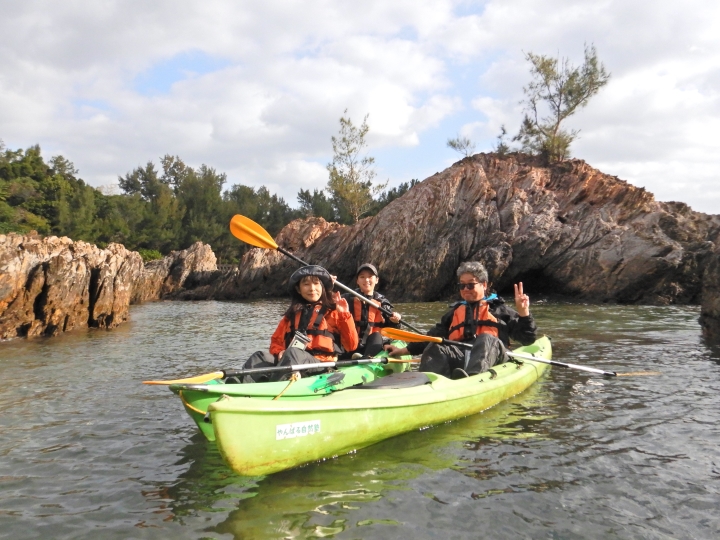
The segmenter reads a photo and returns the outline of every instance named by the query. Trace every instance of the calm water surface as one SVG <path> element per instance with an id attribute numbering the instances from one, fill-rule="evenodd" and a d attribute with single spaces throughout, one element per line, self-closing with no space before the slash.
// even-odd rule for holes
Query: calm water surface
<path id="1" fill-rule="evenodd" d="M 78 332 L 56 338 L 0 342 L 0 538 L 336 538 L 340 539 L 519 538 L 583 539 L 588 538 L 720 538 L 720 352 L 702 342 L 695 307 L 630 307 L 537 303 L 532 307 L 542 331 L 553 337 L 554 359 L 618 371 L 662 371 L 662 375 L 606 378 L 556 367 L 528 391 L 479 415 L 401 436 L 353 454 L 265 477 L 241 478 L 226 469 L 214 445 L 201 438 L 175 396 L 165 388 L 142 385 L 141 380 L 187 376 L 238 366 L 250 352 L 265 347 L 286 302 L 267 301 L 250 303 L 154 303 L 132 308 L 132 322 L 112 331 Z M 408 304 L 398 306 L 410 321 L 426 328 L 445 310 L 445 304 Z"/>

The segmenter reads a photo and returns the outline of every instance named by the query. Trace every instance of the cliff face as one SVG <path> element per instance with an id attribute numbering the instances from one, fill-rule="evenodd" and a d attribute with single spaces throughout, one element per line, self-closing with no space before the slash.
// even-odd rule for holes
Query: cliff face
<path id="1" fill-rule="evenodd" d="M 158 298 L 181 289 L 189 275 L 196 271 L 215 270 L 215 257 L 210 248 L 199 243 L 182 252 L 175 252 L 161 261 L 144 266 L 140 255 L 118 244 L 110 244 L 105 250 L 84 242 L 74 242 L 67 238 L 26 236 L 12 234 L 0 235 L 0 339 L 22 336 L 56 335 L 69 330 L 88 327 L 112 328 L 129 319 L 129 303 Z"/>
<path id="2" fill-rule="evenodd" d="M 682 203 L 658 203 L 649 192 L 598 171 L 578 159 L 545 168 L 529 156 L 517 155 L 505 156 L 480 154 L 460 161 L 450 168 L 423 181 L 377 214 L 352 226 L 338 226 L 317 218 L 291 223 L 277 236 L 277 243 L 309 262 L 326 266 L 345 283 L 351 285 L 355 268 L 362 262 L 373 262 L 381 272 L 381 288 L 392 300 L 434 300 L 452 296 L 456 269 L 461 261 L 478 260 L 487 265 L 494 288 L 505 291 L 515 282 L 524 281 L 529 292 L 555 292 L 596 301 L 662 304 L 700 302 L 703 274 L 713 257 L 720 230 L 720 217 L 695 212 Z M 288 276 L 298 266 L 277 252 L 255 249 L 246 254 L 237 272 L 216 283 L 209 295 L 218 298 L 239 298 L 284 295 Z"/>
<path id="3" fill-rule="evenodd" d="M 703 331 L 704 336 L 711 342 L 720 343 L 720 245 L 718 245 L 715 253 L 715 257 L 712 258 L 703 276 L 703 282 L 702 301 L 700 321 Z"/>

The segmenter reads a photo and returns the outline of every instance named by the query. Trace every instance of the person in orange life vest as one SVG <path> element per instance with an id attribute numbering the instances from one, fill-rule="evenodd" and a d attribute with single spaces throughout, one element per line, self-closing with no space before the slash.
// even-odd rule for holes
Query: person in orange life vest
<path id="1" fill-rule="evenodd" d="M 347 301 L 341 298 L 339 293 L 332 293 L 334 279 L 323 267 L 312 265 L 300 268 L 289 279 L 289 289 L 291 296 L 290 306 L 284 314 L 272 336 L 269 351 L 259 351 L 250 356 L 243 367 L 248 368 L 268 367 L 275 365 L 288 365 L 335 361 L 339 353 L 357 348 L 358 339 L 352 316 L 348 309 Z M 288 374 L 273 376 L 257 376 L 245 375 L 243 382 L 262 382 L 268 380 L 282 380 L 288 378 Z"/>
<path id="2" fill-rule="evenodd" d="M 376 302 L 382 307 L 393 313 L 389 319 L 376 307 L 362 301 L 354 295 L 347 293 L 341 297 L 348 301 L 349 310 L 353 317 L 360 342 L 356 350 L 345 353 L 344 357 L 350 357 L 356 355 L 372 357 L 379 353 L 383 348 L 383 338 L 379 331 L 384 327 L 398 327 L 402 315 L 393 310 L 392 304 L 382 295 L 376 292 L 375 288 L 379 282 L 377 267 L 369 263 L 364 263 L 358 267 L 356 274 L 357 292 Z"/>
<path id="3" fill-rule="evenodd" d="M 529 308 L 529 297 L 524 293 L 522 283 L 515 284 L 515 311 L 494 294 L 486 297 L 488 276 L 485 266 L 478 262 L 465 262 L 459 266 L 457 273 L 462 301 L 454 303 L 437 324 L 429 331 L 428 335 L 474 344 L 471 350 L 448 344 L 410 343 L 406 348 L 386 347 L 392 356 L 422 353 L 420 371 L 428 371 L 454 378 L 460 378 L 486 371 L 495 365 L 509 360 L 504 350 L 512 339 L 528 346 L 536 340 L 537 329 Z"/>

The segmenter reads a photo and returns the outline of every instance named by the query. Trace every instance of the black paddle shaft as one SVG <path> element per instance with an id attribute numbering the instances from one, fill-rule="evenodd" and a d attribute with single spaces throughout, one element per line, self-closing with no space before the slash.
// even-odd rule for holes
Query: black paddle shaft
<path id="1" fill-rule="evenodd" d="M 371 303 L 368 299 L 359 293 L 339 282 L 335 280 L 334 284 L 346 292 L 355 296 L 366 303 Z M 304 266 L 310 266 L 309 264 L 278 245 L 277 250 Z M 421 331 L 410 324 L 401 319 L 400 324 L 404 325 L 418 333 L 422 333 Z M 381 306 L 376 308 L 388 317 L 392 317 L 392 312 Z"/>
<path id="2" fill-rule="evenodd" d="M 388 362 L 388 358 L 371 358 L 369 359 L 361 359 L 331 362 L 322 362 L 307 364 L 297 364 L 282 366 L 274 366 L 270 367 L 242 369 L 233 371 L 229 370 L 223 370 L 223 378 L 231 377 L 254 374 L 279 373 L 287 373 L 312 369 L 318 369 L 334 367 L 345 367 L 357 365 L 376 363 L 384 364 Z"/>

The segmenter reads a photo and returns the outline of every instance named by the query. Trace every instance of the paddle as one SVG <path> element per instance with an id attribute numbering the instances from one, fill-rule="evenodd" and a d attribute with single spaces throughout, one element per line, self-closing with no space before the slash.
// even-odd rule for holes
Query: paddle
<path id="1" fill-rule="evenodd" d="M 382 328 L 381 333 L 385 336 L 397 340 L 402 340 L 408 342 L 428 342 L 449 344 L 467 348 L 472 348 L 472 344 L 468 343 L 453 341 L 439 337 L 416 334 L 401 330 L 390 328 Z M 558 362 L 520 353 L 515 353 L 511 351 L 505 351 L 511 357 L 534 361 L 560 367 L 564 367 L 594 373 L 612 377 L 618 376 L 617 372 L 604 371 L 599 369 L 573 364 Z"/>
<path id="2" fill-rule="evenodd" d="M 412 361 L 390 358 L 363 358 L 352 360 L 344 360 L 332 362 L 322 362 L 307 364 L 297 364 L 285 366 L 275 366 L 259 368 L 252 368 L 236 370 L 225 370 L 183 379 L 160 381 L 143 381 L 143 384 L 156 385 L 185 384 L 198 384 L 211 381 L 215 379 L 239 376 L 249 374 L 282 373 L 294 372 L 312 369 L 317 369 L 333 367 L 345 367 L 359 365 L 381 363 L 379 364 L 392 363 L 418 363 Z"/>
<path id="3" fill-rule="evenodd" d="M 304 266 L 309 266 L 309 264 L 278 245 L 264 228 L 252 220 L 242 215 L 237 214 L 230 220 L 230 230 L 233 235 L 240 240 L 253 246 L 268 249 L 273 249 L 278 251 L 289 257 Z M 392 312 L 383 307 L 377 303 L 339 282 L 335 281 L 335 286 L 356 297 L 362 301 L 375 307 L 388 318 L 392 316 Z M 422 332 L 402 319 L 399 323 L 404 325 L 416 332 Z"/>

